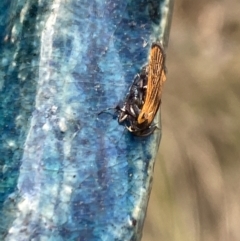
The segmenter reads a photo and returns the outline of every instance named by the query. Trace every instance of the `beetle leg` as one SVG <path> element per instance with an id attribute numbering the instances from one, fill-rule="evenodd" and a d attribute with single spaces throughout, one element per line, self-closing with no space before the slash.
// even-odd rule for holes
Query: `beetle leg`
<path id="1" fill-rule="evenodd" d="M 137 86 L 138 84 L 137 83 L 139 82 L 140 76 L 138 73 L 134 78 L 134 80 L 132 86 L 130 87 L 130 91 L 133 85 L 134 87 L 134 85 Z"/>
<path id="2" fill-rule="evenodd" d="M 133 111 L 134 111 L 136 117 L 139 116 L 141 110 L 139 109 L 137 105 L 133 105 L 131 106 Z"/>
<path id="3" fill-rule="evenodd" d="M 130 105 L 129 112 L 130 115 L 134 117 L 136 117 L 136 114 L 134 110 L 133 105 Z"/>
<path id="4" fill-rule="evenodd" d="M 133 131 L 132 126 L 129 126 L 129 128 L 126 124 L 125 127 L 129 132 L 134 132 L 134 129 Z"/>
<path id="5" fill-rule="evenodd" d="M 143 81 L 142 77 L 139 82 L 139 87 L 141 90 L 144 84 Z"/>
<path id="6" fill-rule="evenodd" d="M 151 126 L 149 128 L 142 131 L 138 131 L 132 133 L 135 135 L 141 137 L 145 137 L 151 135 L 156 129 L 160 129 L 155 125 Z"/>
<path id="7" fill-rule="evenodd" d="M 125 112 L 121 112 L 119 115 L 118 120 L 119 123 L 123 123 L 121 122 L 125 121 L 128 116 Z"/>

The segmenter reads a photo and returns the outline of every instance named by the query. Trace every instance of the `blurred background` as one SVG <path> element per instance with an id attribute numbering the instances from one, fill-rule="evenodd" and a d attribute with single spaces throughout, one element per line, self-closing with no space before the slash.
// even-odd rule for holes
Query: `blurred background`
<path id="1" fill-rule="evenodd" d="M 156 161 L 153 184 L 143 235 L 142 241 L 240 241 L 240 235 L 240 0 L 204 0 L 200 1 L 184 0 L 176 0 L 175 3 L 167 57 L 168 78 L 164 88 L 161 111 L 162 115 L 162 130 L 163 134 L 158 157 Z"/>

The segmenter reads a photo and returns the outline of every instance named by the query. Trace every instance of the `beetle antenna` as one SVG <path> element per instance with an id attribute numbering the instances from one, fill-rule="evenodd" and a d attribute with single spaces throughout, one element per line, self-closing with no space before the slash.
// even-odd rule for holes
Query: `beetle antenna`
<path id="1" fill-rule="evenodd" d="M 110 107 L 97 113 L 97 115 L 102 115 L 100 114 L 106 113 L 112 115 L 114 115 L 110 113 L 109 110 L 115 109 L 115 110 L 118 108 L 114 107 Z"/>

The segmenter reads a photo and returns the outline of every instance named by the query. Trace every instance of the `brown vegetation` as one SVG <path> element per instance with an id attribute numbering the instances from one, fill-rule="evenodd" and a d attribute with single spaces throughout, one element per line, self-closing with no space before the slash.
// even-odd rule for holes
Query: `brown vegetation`
<path id="1" fill-rule="evenodd" d="M 162 129 L 163 135 L 160 147 L 158 160 L 156 161 L 153 186 L 142 241 L 240 241 L 240 235 L 239 227 L 240 221 L 240 85 L 240 0 L 227 1 L 207 0 L 200 1 L 180 0 L 175 2 L 175 6 L 166 63 L 168 69 L 167 82 L 165 83 L 161 109 L 162 117 Z"/>

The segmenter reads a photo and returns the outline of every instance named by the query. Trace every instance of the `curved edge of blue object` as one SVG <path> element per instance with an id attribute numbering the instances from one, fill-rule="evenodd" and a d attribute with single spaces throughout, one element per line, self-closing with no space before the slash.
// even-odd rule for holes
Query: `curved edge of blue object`
<path id="1" fill-rule="evenodd" d="M 2 13 L 1 31 L 0 96 L 0 106 L 3 111 L 0 120 L 1 138 L 0 151 L 2 158 L 0 182 L 2 195 L 0 201 L 0 240 L 18 240 L 79 240 L 84 241 L 111 240 L 140 240 L 151 186 L 154 163 L 161 137 L 161 130 L 156 130 L 152 136 L 144 138 L 136 137 L 126 131 L 111 114 L 97 115 L 101 110 L 115 105 L 124 98 L 134 77 L 148 61 L 149 50 L 152 42 L 159 41 L 166 47 L 168 39 L 173 4 L 171 0 L 160 1 L 154 0 L 141 2 L 134 0 L 123 2 L 119 0 L 96 1 L 74 0 L 64 1 L 56 0 L 52 2 L 32 0 L 19 1 L 15 0 L 9 6 L 6 0 L 0 4 L 1 9 L 6 6 L 7 11 Z M 155 119 L 160 126 L 160 114 Z"/>

